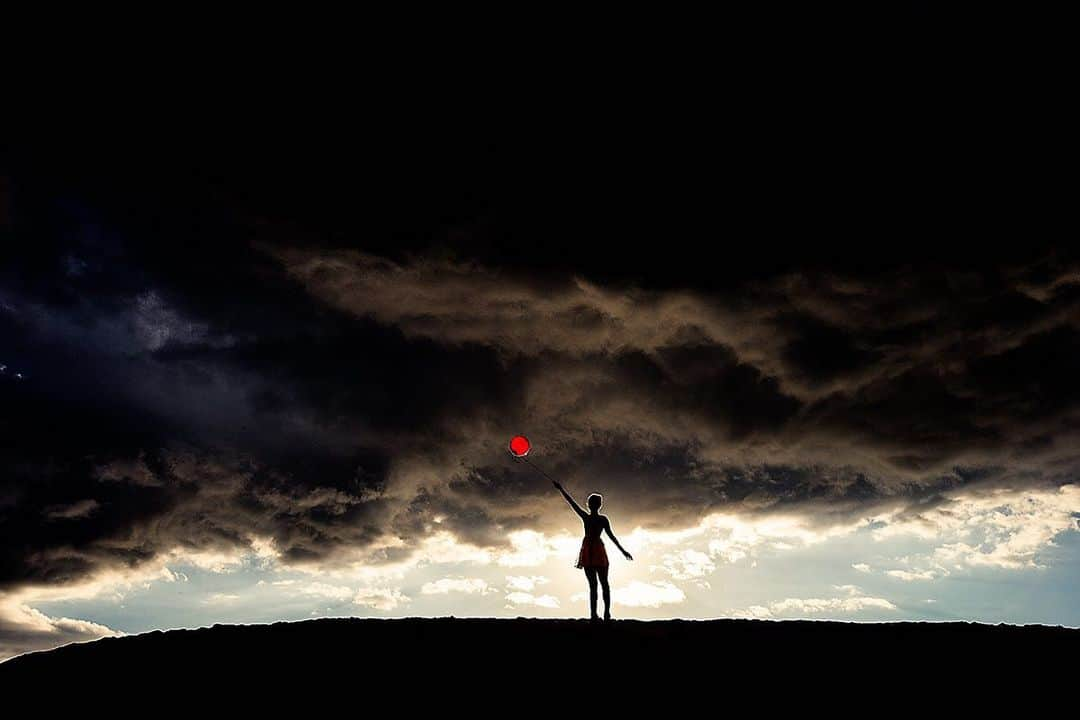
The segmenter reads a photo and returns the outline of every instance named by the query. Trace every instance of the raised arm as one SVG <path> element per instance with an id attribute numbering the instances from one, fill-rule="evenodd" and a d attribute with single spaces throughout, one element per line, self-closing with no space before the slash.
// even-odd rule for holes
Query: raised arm
<path id="1" fill-rule="evenodd" d="M 604 529 L 613 542 L 628 560 L 634 560 L 631 554 L 623 548 L 614 534 L 611 528 L 610 520 L 606 517 L 604 519 Z"/>
<path id="2" fill-rule="evenodd" d="M 587 512 L 577 504 L 575 500 L 568 494 L 560 483 L 556 481 L 553 481 L 553 485 L 557 488 L 576 513 L 583 518 L 587 516 Z"/>

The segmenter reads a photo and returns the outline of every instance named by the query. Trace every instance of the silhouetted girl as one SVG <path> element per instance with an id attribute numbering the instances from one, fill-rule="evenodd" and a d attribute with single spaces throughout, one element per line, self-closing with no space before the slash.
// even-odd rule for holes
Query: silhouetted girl
<path id="1" fill-rule="evenodd" d="M 624 549 L 612 532 L 608 517 L 598 514 L 602 504 L 602 495 L 594 493 L 589 495 L 587 501 L 589 513 L 582 509 L 557 481 L 553 481 L 554 486 L 559 490 L 584 523 L 585 536 L 582 543 L 576 567 L 584 569 L 589 584 L 591 619 L 597 620 L 597 584 L 598 578 L 602 588 L 605 607 L 605 620 L 610 620 L 610 589 L 608 579 L 609 562 L 601 535 L 604 530 L 628 560 L 633 560 L 631 554 Z"/>

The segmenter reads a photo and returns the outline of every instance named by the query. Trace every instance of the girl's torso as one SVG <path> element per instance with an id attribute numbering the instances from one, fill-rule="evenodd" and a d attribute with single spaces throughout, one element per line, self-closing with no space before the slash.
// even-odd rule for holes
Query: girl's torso
<path id="1" fill-rule="evenodd" d="M 606 524 L 606 517 L 599 514 L 587 514 L 583 519 L 585 535 L 586 539 L 599 539 Z"/>

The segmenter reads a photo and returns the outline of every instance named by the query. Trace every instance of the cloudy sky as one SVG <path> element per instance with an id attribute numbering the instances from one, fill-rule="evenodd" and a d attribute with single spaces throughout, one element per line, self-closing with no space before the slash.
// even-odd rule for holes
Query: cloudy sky
<path id="1" fill-rule="evenodd" d="M 535 460 L 579 498 L 596 491 L 634 563 L 611 554 L 616 618 L 727 617 L 1037 622 L 1080 626 L 1080 375 L 1080 261 L 1044 211 L 1053 197 L 1000 152 L 988 158 L 982 136 L 918 112 L 868 101 L 858 123 L 788 126 L 774 117 L 750 117 L 715 134 L 707 123 L 652 137 L 650 126 L 577 125 L 545 140 L 506 142 L 489 133 L 434 137 L 423 120 L 388 134 L 324 128 L 283 145 L 281 129 L 162 144 L 129 137 L 121 148 L 74 136 L 7 152 L 0 167 L 0 536 L 0 657 L 96 637 L 161 628 L 343 616 L 453 615 L 579 617 L 587 614 L 584 577 L 573 566 L 582 528 L 550 484 L 508 456 L 505 443 L 517 432 L 533 439 Z"/>

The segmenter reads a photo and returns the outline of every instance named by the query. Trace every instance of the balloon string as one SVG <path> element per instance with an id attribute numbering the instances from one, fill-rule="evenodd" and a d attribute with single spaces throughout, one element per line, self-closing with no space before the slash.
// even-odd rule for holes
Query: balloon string
<path id="1" fill-rule="evenodd" d="M 538 466 L 533 463 L 526 457 L 522 456 L 521 460 L 530 465 L 531 467 L 553 483 L 556 482 L 552 477 L 545 472 Z"/>

